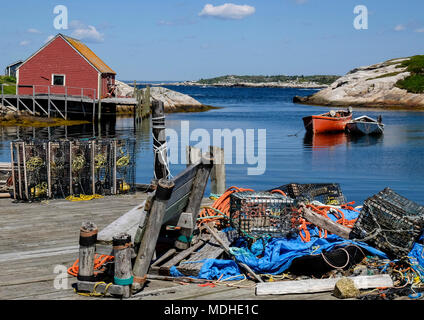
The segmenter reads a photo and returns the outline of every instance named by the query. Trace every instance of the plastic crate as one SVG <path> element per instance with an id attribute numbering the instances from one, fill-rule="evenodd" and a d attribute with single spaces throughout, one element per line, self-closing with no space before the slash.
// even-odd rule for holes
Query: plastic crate
<path id="1" fill-rule="evenodd" d="M 230 210 L 231 224 L 238 232 L 238 236 L 249 236 L 254 238 L 258 238 L 263 236 L 282 237 L 286 237 L 294 234 L 296 230 L 292 222 L 292 218 L 296 211 L 293 211 L 294 204 L 294 200 L 278 193 L 262 192 L 254 192 L 246 191 L 231 194 L 230 199 Z"/>
<path id="2" fill-rule="evenodd" d="M 408 254 L 423 231 L 424 223 L 424 207 L 401 196 L 389 188 L 387 188 L 366 200 L 351 233 L 351 238 L 361 239 L 366 242 L 384 252 L 393 258 L 401 257 Z"/>
<path id="3" fill-rule="evenodd" d="M 331 205 L 339 205 L 344 204 L 347 202 L 345 197 L 339 184 L 335 183 L 327 184 L 305 184 L 291 183 L 279 187 L 274 189 L 278 189 L 286 193 L 290 197 L 297 200 L 307 202 L 318 201 L 324 204 Z"/>

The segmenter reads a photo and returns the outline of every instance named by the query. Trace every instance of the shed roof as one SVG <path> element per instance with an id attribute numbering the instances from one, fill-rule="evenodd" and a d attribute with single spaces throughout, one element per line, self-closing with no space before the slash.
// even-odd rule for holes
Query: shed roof
<path id="1" fill-rule="evenodd" d="M 65 40 L 69 43 L 83 56 L 100 72 L 103 73 L 109 73 L 116 74 L 116 72 L 114 71 L 105 63 L 87 46 L 79 40 L 75 39 L 71 37 L 62 35 Z"/>

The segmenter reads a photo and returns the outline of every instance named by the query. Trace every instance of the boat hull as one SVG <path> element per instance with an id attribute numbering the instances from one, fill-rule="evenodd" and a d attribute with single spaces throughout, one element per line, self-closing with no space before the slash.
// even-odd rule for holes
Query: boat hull
<path id="1" fill-rule="evenodd" d="M 383 128 L 380 124 L 371 122 L 351 122 L 346 125 L 346 127 L 347 131 L 354 134 L 365 135 L 375 135 L 382 134 L 383 132 Z"/>
<path id="2" fill-rule="evenodd" d="M 351 122 L 352 115 L 344 117 L 330 117 L 315 115 L 312 116 L 304 117 L 303 120 L 305 128 L 308 132 L 316 133 L 333 132 L 338 132 L 345 131 L 347 123 Z"/>

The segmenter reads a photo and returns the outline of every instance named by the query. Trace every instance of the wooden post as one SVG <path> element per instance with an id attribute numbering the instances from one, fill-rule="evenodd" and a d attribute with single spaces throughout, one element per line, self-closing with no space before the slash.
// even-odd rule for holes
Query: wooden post
<path id="1" fill-rule="evenodd" d="M 72 141 L 69 141 L 69 161 L 70 165 L 69 172 L 69 181 L 70 185 L 69 190 L 70 195 L 73 195 L 73 186 L 72 169 Z"/>
<path id="2" fill-rule="evenodd" d="M 1 103 L 4 107 L 4 84 L 1 84 Z"/>
<path id="3" fill-rule="evenodd" d="M 18 141 L 15 145 L 17 151 L 17 155 L 18 177 L 19 195 L 21 201 L 22 199 L 22 178 L 21 169 L 20 144 Z"/>
<path id="4" fill-rule="evenodd" d="M 96 243 L 98 230 L 96 225 L 91 222 L 84 222 L 80 228 L 79 251 L 79 265 L 77 279 L 80 281 L 95 281 L 94 272 L 94 267 L 95 245 Z"/>
<path id="5" fill-rule="evenodd" d="M 201 203 L 213 163 L 213 159 L 207 154 L 203 155 L 201 160 L 202 162 L 198 169 L 195 177 L 192 184 L 192 187 L 187 206 L 185 212 L 191 214 L 191 225 L 187 227 L 187 226 L 181 228 L 179 238 L 176 240 L 175 245 L 178 249 L 187 249 L 190 245 L 192 235 L 194 230 L 196 226 L 196 222 L 200 209 Z"/>
<path id="6" fill-rule="evenodd" d="M 168 168 L 166 146 L 165 123 L 164 106 L 162 101 L 154 100 L 152 104 L 152 131 L 153 139 L 154 161 L 154 176 L 157 180 L 169 177 L 169 172 Z"/>
<path id="7" fill-rule="evenodd" d="M 186 165 L 187 167 L 192 164 L 194 164 L 200 161 L 201 161 L 202 157 L 201 150 L 202 149 L 191 146 L 187 146 L 186 149 Z"/>
<path id="8" fill-rule="evenodd" d="M 137 88 L 136 84 L 136 80 L 134 80 L 133 87 L 134 85 L 133 98 L 136 98 Z"/>
<path id="9" fill-rule="evenodd" d="M 216 146 L 210 146 L 210 152 L 214 159 L 214 163 L 211 172 L 211 193 L 219 195 L 223 194 L 226 190 L 226 181 L 225 162 L 224 149 Z"/>
<path id="10" fill-rule="evenodd" d="M 32 97 L 33 109 L 33 113 L 35 116 L 35 87 L 34 85 L 32 86 L 33 92 Z"/>
<path id="11" fill-rule="evenodd" d="M 141 115 L 143 120 L 145 118 L 150 114 L 150 85 L 147 85 L 144 92 L 144 96 L 142 102 L 143 102 L 142 115 Z"/>
<path id="12" fill-rule="evenodd" d="M 27 200 L 29 200 L 28 185 L 27 173 L 26 164 L 26 157 L 25 142 L 21 142 L 22 147 L 22 151 L 23 165 L 24 177 L 25 193 Z"/>
<path id="13" fill-rule="evenodd" d="M 65 120 L 68 120 L 67 111 L 67 103 L 68 89 L 69 88 L 65 87 L 65 101 L 64 103 L 65 107 L 64 105 L 65 109 Z"/>
<path id="14" fill-rule="evenodd" d="M 130 297 L 131 293 L 131 285 L 133 281 L 131 261 L 132 248 L 131 247 L 131 236 L 125 233 L 121 233 L 113 237 L 114 264 L 114 283 L 117 285 L 121 285 L 124 287 L 123 293 L 123 297 L 126 298 Z"/>
<path id="15" fill-rule="evenodd" d="M 16 189 L 15 172 L 14 163 L 13 146 L 13 142 L 10 142 L 11 161 L 12 179 L 14 194 L 14 198 L 16 201 Z"/>
<path id="16" fill-rule="evenodd" d="M 48 118 L 50 118 L 51 107 L 50 94 L 50 86 L 48 86 Z"/>
<path id="17" fill-rule="evenodd" d="M 93 139 L 91 142 L 91 176 L 92 192 L 93 196 L 96 192 L 95 187 L 96 182 L 95 175 L 95 142 Z"/>
<path id="18" fill-rule="evenodd" d="M 174 182 L 170 180 L 160 179 L 158 183 L 153 204 L 149 214 L 147 220 L 142 236 L 135 263 L 133 269 L 134 280 L 132 287 L 133 292 L 136 292 L 142 289 L 146 281 L 149 268 L 155 249 L 157 241 L 162 224 L 166 209 L 167 203 L 172 193 L 174 186 Z"/>
<path id="19" fill-rule="evenodd" d="M 99 96 L 98 107 L 98 120 L 99 124 L 101 120 L 101 110 L 102 108 L 101 103 L 101 99 Z M 100 135 L 100 130 L 99 133 Z"/>
<path id="20" fill-rule="evenodd" d="M 49 140 L 47 143 L 47 175 L 48 193 L 48 198 L 51 198 L 51 160 L 51 143 Z"/>

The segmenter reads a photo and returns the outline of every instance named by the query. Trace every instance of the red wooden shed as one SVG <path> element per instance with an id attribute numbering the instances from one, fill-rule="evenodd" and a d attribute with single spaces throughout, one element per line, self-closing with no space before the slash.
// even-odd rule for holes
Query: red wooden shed
<path id="1" fill-rule="evenodd" d="M 84 44 L 79 40 L 60 34 L 58 34 L 19 66 L 16 73 L 17 81 L 17 94 L 22 95 L 43 94 L 47 93 L 54 94 L 64 94 L 78 96 L 83 96 L 97 99 L 107 97 L 114 96 L 115 79 L 116 73 L 107 65 L 92 51 Z"/>

